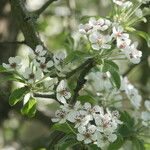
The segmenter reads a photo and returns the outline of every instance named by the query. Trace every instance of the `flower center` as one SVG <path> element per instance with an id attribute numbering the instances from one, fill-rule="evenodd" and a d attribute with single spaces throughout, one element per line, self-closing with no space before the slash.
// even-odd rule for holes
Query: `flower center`
<path id="1" fill-rule="evenodd" d="M 16 68 L 17 64 L 15 63 L 13 63 L 9 65 L 13 68 Z"/>
<path id="2" fill-rule="evenodd" d="M 30 79 L 34 79 L 35 77 L 35 76 L 32 72 L 29 76 Z"/>
<path id="3" fill-rule="evenodd" d="M 41 69 L 45 69 L 46 68 L 46 64 L 45 63 L 41 63 L 40 66 Z"/>

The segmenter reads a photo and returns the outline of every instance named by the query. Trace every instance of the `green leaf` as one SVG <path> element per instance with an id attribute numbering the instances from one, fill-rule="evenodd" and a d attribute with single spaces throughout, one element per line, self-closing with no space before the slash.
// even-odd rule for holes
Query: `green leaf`
<path id="1" fill-rule="evenodd" d="M 88 95 L 82 95 L 78 97 L 78 100 L 83 104 L 86 102 L 88 102 L 94 105 L 95 103 L 96 105 L 96 101 L 92 96 Z"/>
<path id="2" fill-rule="evenodd" d="M 97 145 L 93 144 L 90 144 L 89 146 L 89 150 L 101 150 L 101 148 L 98 148 Z"/>
<path id="3" fill-rule="evenodd" d="M 120 88 L 121 84 L 121 80 L 120 75 L 117 71 L 113 70 L 110 70 L 112 81 L 113 79 L 113 82 L 118 89 Z"/>
<path id="4" fill-rule="evenodd" d="M 136 34 L 140 36 L 146 40 L 148 47 L 150 47 L 150 35 L 147 33 L 142 31 L 136 30 L 135 33 Z"/>
<path id="5" fill-rule="evenodd" d="M 109 71 L 111 73 L 111 77 L 112 81 L 117 88 L 119 89 L 121 85 L 121 80 L 119 72 L 119 68 L 118 65 L 113 62 L 114 61 L 108 60 L 104 60 L 103 64 L 102 71 L 105 72 Z"/>
<path id="6" fill-rule="evenodd" d="M 108 65 L 107 66 L 107 68 L 111 68 L 112 70 L 112 68 L 117 71 L 119 71 L 119 68 L 117 64 L 111 60 L 104 60 L 104 64 Z"/>
<path id="7" fill-rule="evenodd" d="M 0 72 L 7 72 L 7 71 L 1 64 L 0 67 Z"/>
<path id="8" fill-rule="evenodd" d="M 21 112 L 24 116 L 25 115 L 29 117 L 31 117 L 35 116 L 36 110 L 36 106 L 37 102 L 34 98 L 30 98 L 28 102 L 25 104 L 21 110 Z"/>
<path id="9" fill-rule="evenodd" d="M 143 141 L 137 138 L 135 138 L 132 140 L 132 144 L 133 150 L 145 150 L 145 149 Z"/>
<path id="10" fill-rule="evenodd" d="M 13 91 L 9 98 L 9 103 L 12 107 L 14 105 L 23 99 L 24 95 L 29 92 L 29 88 L 25 86 L 25 87 L 20 88 Z"/>
<path id="11" fill-rule="evenodd" d="M 57 123 L 53 125 L 52 128 L 54 130 L 60 131 L 68 134 L 72 133 L 72 130 L 68 127 L 67 123 L 62 124 L 58 123 Z M 73 126 L 72 129 L 74 129 Z M 70 126 L 71 126 L 71 125 L 70 124 Z"/>
<path id="12" fill-rule="evenodd" d="M 134 118 L 132 118 L 126 111 L 124 112 L 120 112 L 121 115 L 120 120 L 124 123 L 120 126 L 119 131 L 119 133 L 124 137 L 129 137 L 133 135 L 134 133 L 135 135 L 135 126 L 134 128 L 135 124 Z"/>
<path id="13" fill-rule="evenodd" d="M 14 81 L 18 82 L 25 83 L 25 81 L 19 78 L 12 76 L 14 75 L 10 75 L 8 76 L 7 76 L 1 79 L 0 82 L 1 83 L 9 81 Z"/>
<path id="14" fill-rule="evenodd" d="M 121 147 L 124 143 L 123 137 L 120 135 L 118 135 L 117 140 L 109 145 L 108 150 L 118 150 L 120 147 L 121 149 Z"/>
<path id="15" fill-rule="evenodd" d="M 67 148 L 71 148 L 71 147 L 76 145 L 80 142 L 76 142 L 78 141 L 72 139 L 72 140 L 65 141 L 60 147 L 59 150 L 66 150 Z"/>

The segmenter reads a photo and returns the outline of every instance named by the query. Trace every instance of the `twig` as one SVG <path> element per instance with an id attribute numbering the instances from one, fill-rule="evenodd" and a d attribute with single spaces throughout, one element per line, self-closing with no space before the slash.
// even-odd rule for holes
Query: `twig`
<path id="1" fill-rule="evenodd" d="M 47 98 L 56 99 L 56 96 L 54 94 L 48 95 L 50 94 L 44 94 L 34 93 L 34 97 Z"/>
<path id="2" fill-rule="evenodd" d="M 86 81 L 85 77 L 88 73 L 95 65 L 95 61 L 92 59 L 91 58 L 88 62 L 87 66 L 84 67 L 79 76 L 78 79 L 76 88 L 74 89 L 74 93 L 73 97 L 70 102 L 72 104 L 74 104 L 76 102 L 78 95 L 79 97 L 79 92 L 82 88 L 84 85 Z"/>
<path id="3" fill-rule="evenodd" d="M 26 44 L 26 42 L 24 41 L 2 41 L 4 42 L 0 42 L 0 45 L 13 44 L 17 45 L 18 44 Z"/>
<path id="4" fill-rule="evenodd" d="M 33 12 L 33 14 L 37 15 L 38 16 L 42 13 L 47 9 L 49 5 L 55 1 L 58 1 L 56 0 L 48 0 L 41 8 Z"/>

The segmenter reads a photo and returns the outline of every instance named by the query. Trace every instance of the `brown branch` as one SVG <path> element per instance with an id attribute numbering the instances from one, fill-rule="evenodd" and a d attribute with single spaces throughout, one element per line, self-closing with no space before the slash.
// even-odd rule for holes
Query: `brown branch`
<path id="1" fill-rule="evenodd" d="M 42 45 L 45 49 L 44 43 L 41 40 L 39 36 L 39 33 L 36 31 L 35 26 L 35 21 L 36 21 L 31 14 L 26 8 L 24 2 L 24 0 L 10 0 L 11 7 L 12 13 L 13 16 L 17 23 L 23 34 L 27 45 L 33 49 L 36 49 L 34 48 L 38 45 Z M 49 54 L 52 56 L 52 53 Z"/>
<path id="2" fill-rule="evenodd" d="M 41 8 L 33 12 L 33 15 L 34 13 L 37 17 L 47 9 L 49 5 L 53 3 L 54 1 L 58 1 L 56 0 L 48 0 Z"/>
<path id="3" fill-rule="evenodd" d="M 70 102 L 72 104 L 74 104 L 76 102 L 78 95 L 79 97 L 79 92 L 82 88 L 86 82 L 85 76 L 87 75 L 92 68 L 96 65 L 94 59 L 89 59 L 87 64 L 83 69 L 80 74 L 77 81 L 77 85 L 75 89 L 74 88 L 74 93 L 73 97 Z"/>
<path id="4" fill-rule="evenodd" d="M 26 42 L 24 41 L 2 41 L 4 42 L 0 42 L 0 45 L 13 44 L 17 45 L 20 44 L 26 44 Z"/>

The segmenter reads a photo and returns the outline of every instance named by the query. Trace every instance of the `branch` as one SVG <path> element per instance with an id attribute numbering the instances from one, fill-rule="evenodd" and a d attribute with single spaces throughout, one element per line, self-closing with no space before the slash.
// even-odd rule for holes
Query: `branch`
<path id="1" fill-rule="evenodd" d="M 34 93 L 34 97 L 49 98 L 54 99 L 57 97 L 53 94 L 49 95 L 48 94 L 44 94 Z"/>
<path id="2" fill-rule="evenodd" d="M 38 45 L 42 45 L 43 47 L 47 49 L 44 45 L 39 36 L 39 33 L 36 31 L 35 26 L 35 20 L 31 14 L 31 13 L 27 11 L 26 6 L 25 8 L 24 0 L 10 0 L 10 1 L 11 6 L 12 14 L 16 20 L 17 23 L 23 34 L 27 45 L 33 49 Z M 52 53 L 49 54 L 52 56 Z"/>
<path id="3" fill-rule="evenodd" d="M 86 65 L 80 74 L 78 78 L 77 85 L 75 89 L 74 90 L 74 94 L 72 100 L 71 99 L 70 103 L 73 104 L 76 102 L 77 98 L 79 95 L 79 91 L 81 90 L 85 83 L 86 82 L 85 77 L 89 72 L 95 65 L 95 63 L 94 59 L 89 59 L 87 66 Z"/>
<path id="4" fill-rule="evenodd" d="M 41 8 L 33 12 L 33 14 L 37 15 L 38 16 L 42 13 L 47 9 L 49 5 L 55 1 L 58 1 L 56 0 L 48 0 Z"/>
<path id="5" fill-rule="evenodd" d="M 13 44 L 17 45 L 18 44 L 26 44 L 26 42 L 24 41 L 2 41 L 4 42 L 0 42 L 0 45 Z"/>

